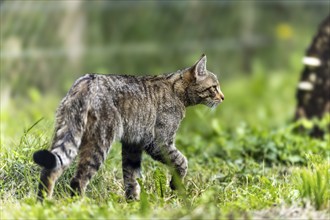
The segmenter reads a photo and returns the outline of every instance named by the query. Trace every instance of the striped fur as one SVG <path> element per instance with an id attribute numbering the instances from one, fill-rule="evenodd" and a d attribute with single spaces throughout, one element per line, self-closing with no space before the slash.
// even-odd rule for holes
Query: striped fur
<path id="1" fill-rule="evenodd" d="M 57 111 L 54 138 L 49 151 L 45 150 L 38 151 L 34 155 L 34 161 L 43 167 L 40 178 L 38 197 L 42 200 L 46 195 L 51 197 L 55 181 L 70 164 L 79 153 L 78 167 L 75 175 L 71 181 L 72 194 L 83 194 L 88 183 L 92 177 L 98 170 L 106 158 L 112 143 L 116 140 L 120 140 L 122 144 L 122 166 L 126 199 L 139 199 L 140 188 L 136 178 L 140 176 L 142 152 L 146 152 L 154 159 L 173 167 L 173 176 L 178 176 L 181 181 L 187 173 L 188 163 L 186 157 L 174 146 L 175 135 L 181 121 L 184 116 L 186 107 L 199 104 L 204 104 L 210 107 L 214 107 L 224 100 L 224 96 L 221 91 L 217 77 L 206 69 L 206 56 L 204 55 L 194 66 L 173 73 L 156 76 L 99 75 L 95 74 L 88 74 L 77 80 L 61 103 Z M 175 178 L 171 179 L 170 185 L 172 189 L 176 189 Z"/>

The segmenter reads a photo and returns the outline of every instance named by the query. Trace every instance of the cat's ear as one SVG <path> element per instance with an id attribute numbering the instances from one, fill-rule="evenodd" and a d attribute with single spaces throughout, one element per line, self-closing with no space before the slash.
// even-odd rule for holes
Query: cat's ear
<path id="1" fill-rule="evenodd" d="M 195 64 L 192 68 L 192 73 L 197 82 L 204 79 L 207 73 L 206 67 L 206 63 L 207 59 L 205 54 L 204 53 L 201 57 Z"/>

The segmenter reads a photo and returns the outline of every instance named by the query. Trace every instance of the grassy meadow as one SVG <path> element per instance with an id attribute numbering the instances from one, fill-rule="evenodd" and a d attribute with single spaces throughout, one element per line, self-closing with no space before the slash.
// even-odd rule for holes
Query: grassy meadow
<path id="1" fill-rule="evenodd" d="M 267 77 L 256 72 L 252 77 L 243 77 L 227 81 L 221 85 L 227 99 L 217 109 L 211 110 L 203 106 L 191 107 L 187 112 L 176 138 L 177 147 L 186 155 L 189 161 L 189 170 L 185 182 L 185 189 L 173 192 L 168 186 L 169 176 L 167 168 L 144 154 L 143 177 L 140 181 L 142 192 L 140 201 L 127 203 L 124 198 L 121 164 L 120 143 L 114 145 L 105 163 L 89 185 L 86 194 L 83 198 L 69 196 L 69 182 L 74 170 L 74 165 L 59 179 L 53 198 L 41 204 L 36 202 L 36 192 L 40 168 L 32 162 L 33 151 L 48 147 L 51 139 L 55 109 L 61 97 L 40 94 L 36 91 L 30 91 L 30 103 L 20 106 L 18 101 L 13 100 L 1 113 L 1 156 L 0 181 L 1 219 L 147 219 L 151 218 L 172 219 L 258 219 L 262 218 L 281 219 L 299 218 L 324 219 L 329 218 L 330 194 L 329 133 L 322 139 L 313 139 L 304 134 L 295 134 L 295 128 L 302 124 L 308 127 L 312 122 L 291 123 L 294 107 L 295 85 L 298 79 L 298 74 L 288 75 L 282 72 L 275 73 Z M 323 124 L 330 118 L 326 118 L 318 124 Z"/>

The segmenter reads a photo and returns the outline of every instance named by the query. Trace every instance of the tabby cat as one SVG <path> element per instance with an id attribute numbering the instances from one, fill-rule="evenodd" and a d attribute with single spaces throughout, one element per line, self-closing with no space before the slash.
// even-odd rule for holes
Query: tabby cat
<path id="1" fill-rule="evenodd" d="M 170 188 L 175 189 L 177 185 L 174 177 L 178 176 L 179 184 L 187 173 L 188 163 L 186 157 L 174 146 L 175 135 L 180 123 L 184 116 L 186 107 L 199 104 L 203 104 L 213 108 L 224 100 L 216 75 L 206 69 L 206 55 L 203 56 L 191 67 L 172 73 L 156 76 L 99 75 L 95 74 L 88 74 L 78 79 L 71 88 L 57 109 L 55 131 L 50 150 L 41 150 L 34 153 L 33 158 L 36 163 L 44 168 L 41 172 L 38 197 L 41 201 L 46 196 L 51 197 L 55 182 L 65 169 L 71 164 L 75 157 L 79 154 L 79 159 L 76 172 L 70 184 L 73 194 L 83 194 L 87 184 L 105 160 L 113 142 L 118 139 L 122 144 L 122 167 L 126 200 L 139 200 L 140 187 L 136 179 L 140 175 L 142 152 L 145 152 L 154 159 L 168 165 L 173 168 L 173 174 L 170 183 Z"/>

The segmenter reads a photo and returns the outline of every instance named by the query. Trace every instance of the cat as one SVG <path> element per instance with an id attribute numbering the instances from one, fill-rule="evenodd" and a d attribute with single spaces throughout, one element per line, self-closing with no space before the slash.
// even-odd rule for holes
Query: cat
<path id="1" fill-rule="evenodd" d="M 72 179 L 70 185 L 73 194 L 83 194 L 88 183 L 92 177 L 98 170 L 109 152 L 114 141 L 119 140 L 122 144 L 122 167 L 126 200 L 139 200 L 140 187 L 136 179 L 140 176 L 142 153 L 145 152 L 155 160 L 174 168 L 170 185 L 173 190 L 177 187 L 177 182 L 181 183 L 187 173 L 188 165 L 187 159 L 175 146 L 175 136 L 180 123 L 184 116 L 186 107 L 201 104 L 214 108 L 224 100 L 224 95 L 221 91 L 219 82 L 216 75 L 206 69 L 206 56 L 204 55 L 191 67 L 172 73 L 155 76 L 137 76 L 88 74 L 78 79 L 61 102 L 57 110 L 54 135 L 50 150 L 40 150 L 34 153 L 33 158 L 35 162 L 42 167 L 38 192 L 38 199 L 42 201 L 46 196 L 51 197 L 55 182 L 65 169 L 71 164 L 75 157 L 79 154 L 79 160 L 75 175 Z"/>

